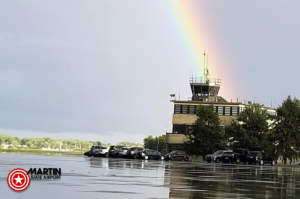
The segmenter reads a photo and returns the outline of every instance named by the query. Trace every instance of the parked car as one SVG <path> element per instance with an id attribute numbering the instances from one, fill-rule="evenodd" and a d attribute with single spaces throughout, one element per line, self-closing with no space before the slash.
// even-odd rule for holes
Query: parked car
<path id="1" fill-rule="evenodd" d="M 240 162 L 243 162 L 245 165 L 247 161 L 247 157 L 250 152 L 248 149 L 240 149 L 242 148 L 234 150 L 232 151 L 234 152 L 226 152 L 222 154 L 222 162 L 225 163 L 229 163 L 229 162 L 233 163 L 240 164 Z"/>
<path id="2" fill-rule="evenodd" d="M 132 147 L 122 147 L 122 149 L 120 149 L 119 154 L 120 157 L 126 157 L 127 150 Z"/>
<path id="3" fill-rule="evenodd" d="M 275 164 L 275 160 L 271 157 L 266 155 L 264 152 L 260 151 L 251 151 L 248 156 L 247 159 L 248 164 L 254 164 L 258 163 L 260 165 L 265 165 L 263 164 L 267 162 L 270 163 L 273 167 Z"/>
<path id="4" fill-rule="evenodd" d="M 137 159 L 138 158 L 137 153 L 144 150 L 143 149 L 142 147 L 132 147 L 128 149 L 126 155 L 127 158 L 132 158 Z"/>
<path id="5" fill-rule="evenodd" d="M 217 163 L 219 163 L 221 161 L 223 153 L 226 152 L 232 152 L 232 150 L 220 150 L 216 151 L 214 154 L 210 154 L 206 156 L 206 161 L 209 162 L 213 161 Z"/>
<path id="6" fill-rule="evenodd" d="M 85 152 L 84 155 L 89 156 L 87 157 L 96 156 L 96 154 L 104 147 L 100 146 L 92 146 L 90 150 L 90 151 Z"/>
<path id="7" fill-rule="evenodd" d="M 163 157 L 167 152 L 166 149 L 162 149 L 162 151 L 160 152 Z"/>
<path id="8" fill-rule="evenodd" d="M 221 157 L 220 160 L 224 163 L 230 163 L 228 162 L 234 163 L 234 158 L 235 160 L 234 153 L 232 150 L 231 152 L 227 151 L 228 152 L 224 152 Z"/>
<path id="9" fill-rule="evenodd" d="M 151 160 L 155 160 L 155 159 L 157 160 L 164 159 L 158 151 L 149 149 L 144 149 L 144 150 L 137 153 L 138 158 L 148 160 L 148 159 Z"/>
<path id="10" fill-rule="evenodd" d="M 185 152 L 185 151 L 180 150 L 177 150 L 173 151 L 167 154 L 165 154 L 164 159 L 167 160 L 181 160 L 188 161 L 189 157 Z"/>
<path id="11" fill-rule="evenodd" d="M 103 156 L 108 157 L 108 155 L 107 155 L 109 151 L 110 147 L 111 146 L 106 146 L 108 147 L 101 147 L 101 149 L 96 152 L 94 156 L 97 157 L 105 157 Z"/>
<path id="12" fill-rule="evenodd" d="M 119 154 L 120 150 L 125 146 L 110 146 L 109 153 L 108 151 L 109 157 L 119 157 Z"/>

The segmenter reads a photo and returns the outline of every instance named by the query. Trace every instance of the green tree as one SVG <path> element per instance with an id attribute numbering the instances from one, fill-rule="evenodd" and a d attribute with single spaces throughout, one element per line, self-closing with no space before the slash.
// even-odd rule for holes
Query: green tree
<path id="1" fill-rule="evenodd" d="M 277 116 L 273 116 L 272 121 L 271 135 L 271 139 L 275 146 L 277 157 L 282 156 L 284 164 L 286 164 L 288 159 L 292 161 L 299 158 L 300 140 L 300 102 L 297 98 L 292 99 L 289 95 L 287 98 L 277 110 Z"/>
<path id="2" fill-rule="evenodd" d="M 147 137 L 143 140 L 144 144 L 144 148 L 146 148 L 154 150 L 158 150 L 159 152 L 163 149 L 165 148 L 165 143 L 166 135 L 162 135 L 157 137 L 154 137 L 150 135 L 150 136 Z"/>
<path id="3" fill-rule="evenodd" d="M 2 135 L 0 135 L 0 149 L 4 143 L 5 145 L 5 137 Z"/>
<path id="4" fill-rule="evenodd" d="M 269 116 L 266 110 L 261 105 L 257 104 L 247 105 L 242 113 L 241 112 L 236 121 L 232 121 L 230 125 L 226 126 L 225 129 L 226 134 L 229 138 L 229 144 L 232 149 L 238 148 L 246 148 L 250 150 L 262 150 L 268 148 L 271 144 L 268 140 L 269 128 L 268 130 L 269 125 L 268 122 Z"/>
<path id="5" fill-rule="evenodd" d="M 215 149 L 223 149 L 226 145 L 226 138 L 223 127 L 220 124 L 220 119 L 217 113 L 213 110 L 213 106 L 206 106 L 200 105 L 197 110 L 197 119 L 191 129 L 191 130 L 186 133 L 187 141 L 184 143 L 183 148 L 185 150 L 191 155 L 202 155 L 204 160 L 207 153 Z"/>

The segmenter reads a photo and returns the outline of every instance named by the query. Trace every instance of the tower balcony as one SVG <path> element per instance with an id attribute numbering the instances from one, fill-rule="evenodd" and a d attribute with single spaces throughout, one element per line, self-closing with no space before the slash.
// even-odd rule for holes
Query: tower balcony
<path id="1" fill-rule="evenodd" d="M 206 79 L 202 77 L 191 77 L 190 80 L 190 84 L 208 84 L 214 86 L 214 85 L 217 86 L 221 86 L 221 79 L 217 78 L 206 78 Z"/>

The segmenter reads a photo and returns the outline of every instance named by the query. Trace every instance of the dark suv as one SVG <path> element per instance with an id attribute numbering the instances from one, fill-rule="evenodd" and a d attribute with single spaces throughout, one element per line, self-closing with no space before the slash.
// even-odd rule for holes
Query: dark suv
<path id="1" fill-rule="evenodd" d="M 127 151 L 126 156 L 128 158 L 132 158 L 137 159 L 138 158 L 137 153 L 141 152 L 142 150 L 143 152 L 143 148 L 139 147 L 131 147 L 133 148 L 129 148 Z"/>
<path id="2" fill-rule="evenodd" d="M 146 149 L 137 153 L 138 158 L 144 159 L 146 160 L 150 159 L 148 160 L 153 160 L 157 159 L 158 160 L 163 159 L 160 157 L 162 157 L 160 153 L 158 151 L 149 149 Z"/>
<path id="3" fill-rule="evenodd" d="M 176 150 L 174 151 L 173 151 L 167 154 L 165 154 L 164 159 L 167 160 L 181 160 L 188 161 L 189 157 L 188 156 L 185 152 L 186 151 Z"/>
<path id="4" fill-rule="evenodd" d="M 214 154 L 210 154 L 206 156 L 206 161 L 209 162 L 213 161 L 217 163 L 219 163 L 222 158 L 223 153 L 228 152 L 232 152 L 232 150 L 220 150 L 216 151 Z"/>
<path id="5" fill-rule="evenodd" d="M 109 157 L 119 157 L 119 153 L 122 149 L 124 146 L 110 146 L 109 152 L 107 153 L 109 153 Z"/>
<path id="6" fill-rule="evenodd" d="M 240 164 L 240 162 L 243 162 L 245 164 L 247 161 L 247 157 L 250 152 L 248 149 L 235 149 L 237 150 L 233 150 L 233 152 L 224 152 L 222 156 L 222 162 L 225 163 L 231 162 L 232 163 Z"/>
<path id="7" fill-rule="evenodd" d="M 273 167 L 275 164 L 275 160 L 269 156 L 267 156 L 264 152 L 260 151 L 251 151 L 248 156 L 247 159 L 248 164 L 254 164 L 259 163 L 259 165 L 265 165 L 263 164 L 267 162 L 270 163 Z"/>

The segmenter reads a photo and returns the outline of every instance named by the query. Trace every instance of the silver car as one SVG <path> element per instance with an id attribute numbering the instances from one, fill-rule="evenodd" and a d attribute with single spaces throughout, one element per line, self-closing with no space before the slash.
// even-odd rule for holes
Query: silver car
<path id="1" fill-rule="evenodd" d="M 123 147 L 119 152 L 119 156 L 122 157 L 126 157 L 127 150 L 132 147 Z"/>

